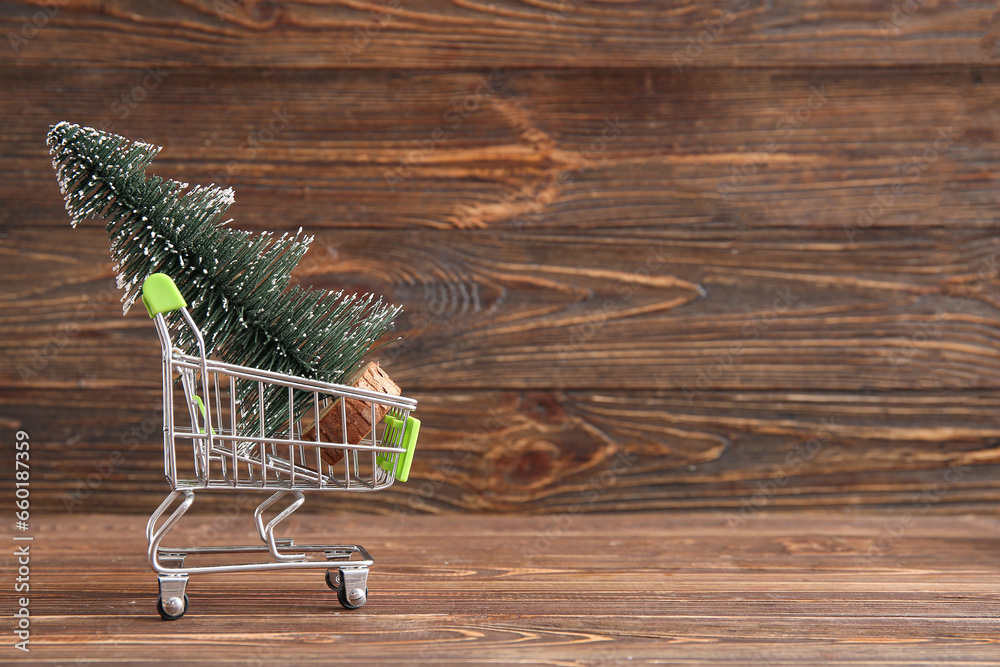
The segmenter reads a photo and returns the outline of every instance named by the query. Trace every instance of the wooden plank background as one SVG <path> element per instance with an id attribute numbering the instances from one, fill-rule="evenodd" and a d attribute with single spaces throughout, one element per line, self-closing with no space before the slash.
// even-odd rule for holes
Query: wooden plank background
<path id="1" fill-rule="evenodd" d="M 122 318 L 102 224 L 70 229 L 43 140 L 48 127 L 61 119 L 106 128 L 165 147 L 152 171 L 188 182 L 233 185 L 238 198 L 230 213 L 239 229 L 304 230 L 318 238 L 295 274 L 301 284 L 377 292 L 406 308 L 395 333 L 405 339 L 378 356 L 405 393 L 420 399 L 424 429 L 411 483 L 365 498 L 313 498 L 312 506 L 373 510 L 540 512 L 714 507 L 738 517 L 765 507 L 927 505 L 927 511 L 995 511 L 1000 482 L 998 310 L 1000 295 L 997 189 L 1000 23 L 994 3 L 924 2 L 909 14 L 892 2 L 603 2 L 387 3 L 0 2 L 0 360 L 0 425 L 32 434 L 36 509 L 110 511 L 150 509 L 165 491 L 158 431 L 159 347 L 148 320 L 135 311 Z"/>

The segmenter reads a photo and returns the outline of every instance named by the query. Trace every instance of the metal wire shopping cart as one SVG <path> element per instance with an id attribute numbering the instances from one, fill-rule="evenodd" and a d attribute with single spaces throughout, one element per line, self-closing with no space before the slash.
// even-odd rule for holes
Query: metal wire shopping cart
<path id="1" fill-rule="evenodd" d="M 160 337 L 163 354 L 164 473 L 172 491 L 149 518 L 146 528 L 149 561 L 159 580 L 158 611 L 164 620 L 178 619 L 188 610 L 187 583 L 190 574 L 309 568 L 326 568 L 326 581 L 346 609 L 355 609 L 367 602 L 367 574 L 374 560 L 361 545 L 295 545 L 292 539 L 275 537 L 275 528 L 305 502 L 303 491 L 377 491 L 389 487 L 395 480 L 406 481 L 421 422 L 410 415 L 417 402 L 408 398 L 225 363 L 207 357 L 204 339 L 171 278 L 155 273 L 143 283 L 143 301 Z M 160 544 L 194 502 L 196 491 L 246 491 L 275 491 L 255 508 L 253 518 L 261 543 L 248 546 L 207 546 L 165 547 Z M 347 442 L 347 402 L 370 409 L 372 429 L 356 442 Z M 166 314 L 178 311 L 177 327 L 186 325 L 201 354 L 194 356 L 175 348 Z M 319 425 L 321 411 L 336 413 L 339 402 L 341 417 L 340 442 L 325 441 L 326 430 L 308 424 Z M 283 411 L 287 400 L 287 411 L 281 428 L 266 427 L 265 412 L 277 402 Z M 242 554 L 270 555 L 268 562 L 232 562 Z M 266 511 L 288 495 L 292 501 L 267 521 Z M 194 566 L 184 565 L 187 557 L 216 559 L 224 562 Z M 176 508 L 160 523 L 160 519 L 177 503 Z"/>

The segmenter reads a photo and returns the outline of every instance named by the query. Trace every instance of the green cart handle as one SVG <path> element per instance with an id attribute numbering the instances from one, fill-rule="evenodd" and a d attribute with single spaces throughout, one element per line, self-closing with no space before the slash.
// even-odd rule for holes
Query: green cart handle
<path id="1" fill-rule="evenodd" d="M 168 275 L 161 273 L 155 273 L 147 277 L 143 284 L 142 293 L 142 301 L 151 319 L 159 314 L 172 312 L 188 305 L 172 280 Z"/>

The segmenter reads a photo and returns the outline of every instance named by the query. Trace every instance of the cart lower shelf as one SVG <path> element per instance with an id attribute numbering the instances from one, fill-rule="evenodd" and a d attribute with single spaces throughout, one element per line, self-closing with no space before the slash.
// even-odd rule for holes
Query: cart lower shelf
<path id="1" fill-rule="evenodd" d="M 367 580 L 369 567 L 373 562 L 361 545 L 294 545 L 293 540 L 284 540 L 282 546 L 306 552 L 323 552 L 327 561 L 296 561 L 250 564 L 246 567 L 227 566 L 226 572 L 245 570 L 276 569 L 288 569 L 295 566 L 315 569 L 326 567 L 326 584 L 337 593 L 338 600 L 345 609 L 356 609 L 366 604 L 368 593 Z M 180 550 L 158 547 L 158 559 L 161 564 L 170 565 L 169 569 L 172 573 L 158 575 L 159 593 L 156 604 L 157 611 L 163 620 L 177 620 L 186 614 L 189 604 L 186 588 L 190 574 L 217 571 L 211 566 L 184 569 L 185 558 L 190 555 L 207 554 L 268 553 L 268 546 L 249 545 L 226 547 L 203 547 Z M 351 560 L 354 553 L 364 554 L 365 560 Z"/>
<path id="2" fill-rule="evenodd" d="M 367 577 L 374 560 L 363 546 L 351 544 L 329 545 L 296 545 L 292 538 L 277 538 L 274 533 L 277 525 L 303 504 L 304 496 L 300 491 L 279 491 L 258 505 L 254 513 L 254 522 L 262 544 L 235 546 L 207 546 L 165 547 L 160 543 L 195 501 L 194 491 L 184 489 L 171 492 L 148 520 L 146 532 L 150 564 L 158 576 L 159 592 L 156 604 L 157 613 L 165 620 L 177 620 L 186 614 L 189 604 L 186 588 L 190 575 L 199 574 L 247 572 L 286 569 L 326 569 L 326 584 L 336 592 L 340 604 L 346 609 L 357 609 L 365 604 L 368 596 Z M 187 561 L 189 557 L 219 557 L 227 561 L 244 553 L 270 557 L 270 561 L 236 562 L 192 566 Z M 293 496 L 294 501 L 268 522 L 264 522 L 264 513 L 287 495 Z M 174 511 L 160 524 L 160 519 L 176 504 Z"/>

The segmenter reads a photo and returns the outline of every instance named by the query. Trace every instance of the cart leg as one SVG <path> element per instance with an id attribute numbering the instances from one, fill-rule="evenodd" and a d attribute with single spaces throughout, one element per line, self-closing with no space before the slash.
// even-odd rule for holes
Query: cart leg
<path id="1" fill-rule="evenodd" d="M 159 558 L 161 550 L 159 546 L 165 536 L 181 518 L 194 502 L 194 493 L 188 489 L 183 491 L 173 491 L 153 514 L 147 524 L 148 556 L 152 569 L 159 574 L 173 575 L 184 574 L 183 572 L 171 571 L 164 571 L 171 566 L 160 564 Z M 181 494 L 185 498 L 159 528 L 154 527 L 160 517 Z"/>
<path id="2" fill-rule="evenodd" d="M 293 542 L 289 540 L 276 540 L 274 533 L 275 527 L 300 507 L 305 501 L 304 495 L 298 491 L 292 491 L 291 493 L 295 500 L 265 525 L 263 521 L 263 512 L 271 505 L 286 495 L 287 491 L 279 491 L 264 501 L 255 509 L 254 518 L 258 534 L 267 545 L 273 558 L 280 561 L 290 561 L 301 560 L 305 558 L 305 553 L 284 554 L 278 551 L 279 541 L 281 546 L 287 548 L 293 546 Z"/>
<path id="3" fill-rule="evenodd" d="M 337 591 L 338 599 L 342 606 L 347 609 L 356 609 L 366 604 L 368 591 L 367 586 L 368 567 L 342 567 L 337 570 L 327 570 L 326 580 L 329 587 Z"/>
<path id="4" fill-rule="evenodd" d="M 146 531 L 147 545 L 152 545 L 154 540 L 161 541 L 166 533 L 188 509 L 194 500 L 194 493 L 189 490 L 175 490 L 168 494 L 164 500 L 152 514 L 147 522 Z M 162 516 L 181 495 L 184 499 L 181 504 L 169 518 L 166 523 L 170 525 L 164 531 L 164 525 L 157 531 L 156 524 Z"/>

